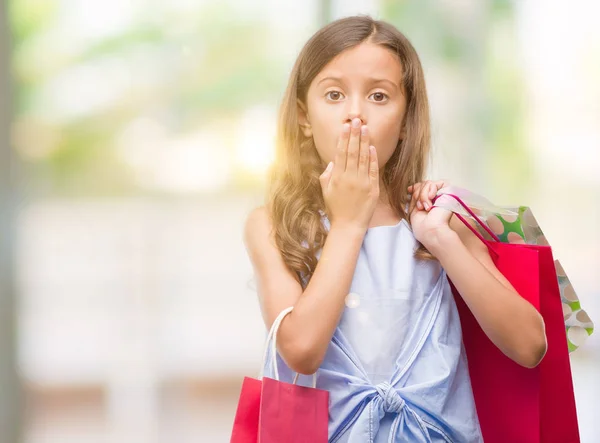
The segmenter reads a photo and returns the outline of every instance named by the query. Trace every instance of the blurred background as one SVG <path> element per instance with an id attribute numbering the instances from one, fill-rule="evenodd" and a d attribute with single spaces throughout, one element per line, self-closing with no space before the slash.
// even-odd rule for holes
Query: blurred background
<path id="1" fill-rule="evenodd" d="M 424 64 L 432 109 L 434 154 L 430 175 L 483 194 L 498 205 L 530 205 L 591 318 L 600 323 L 600 26 L 600 3 L 590 0 L 469 0 L 311 0 L 301 1 L 249 0 L 196 1 L 186 0 L 7 0 L 0 5 L 0 443 L 97 443 L 228 442 L 243 375 L 258 374 L 265 335 L 251 269 L 241 238 L 246 213 L 263 202 L 266 169 L 272 160 L 276 113 L 292 65 L 303 44 L 320 26 L 336 18 L 361 13 L 392 22 L 412 40 Z M 583 442 L 600 442 L 600 424 L 595 406 L 600 395 L 600 338 L 598 331 L 571 358 Z"/>

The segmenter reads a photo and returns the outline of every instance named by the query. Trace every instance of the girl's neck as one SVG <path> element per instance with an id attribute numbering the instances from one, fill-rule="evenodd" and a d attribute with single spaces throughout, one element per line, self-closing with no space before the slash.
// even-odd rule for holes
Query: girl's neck
<path id="1" fill-rule="evenodd" d="M 389 206 L 389 197 L 387 188 L 384 182 L 382 177 L 380 177 L 379 180 L 379 198 L 378 205 L 383 204 L 384 204 Z"/>
<path id="2" fill-rule="evenodd" d="M 380 178 L 380 192 L 379 199 L 375 208 L 369 227 L 393 225 L 396 225 L 401 219 L 400 215 L 396 213 L 389 200 L 389 195 L 386 187 Z"/>

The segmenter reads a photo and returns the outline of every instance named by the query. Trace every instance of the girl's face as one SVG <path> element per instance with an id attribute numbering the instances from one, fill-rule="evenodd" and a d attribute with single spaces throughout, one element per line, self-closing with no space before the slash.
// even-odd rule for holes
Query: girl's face
<path id="1" fill-rule="evenodd" d="M 402 77 L 402 66 L 397 57 L 388 49 L 371 43 L 363 43 L 341 53 L 326 65 L 310 84 L 305 104 L 299 103 L 299 119 L 304 135 L 308 137 L 313 137 L 317 151 L 323 161 L 327 163 L 334 160 L 337 143 L 340 136 L 343 124 L 357 117 L 369 128 L 370 144 L 376 147 L 379 163 L 379 168 L 383 168 L 393 153 L 399 140 L 403 137 L 402 125 L 406 107 L 404 92 L 400 84 Z"/>

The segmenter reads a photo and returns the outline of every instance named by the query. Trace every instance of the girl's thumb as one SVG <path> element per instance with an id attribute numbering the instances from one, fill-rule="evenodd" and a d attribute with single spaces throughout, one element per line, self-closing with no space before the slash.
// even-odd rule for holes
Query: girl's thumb
<path id="1" fill-rule="evenodd" d="M 326 168 L 321 175 L 320 178 L 323 179 L 327 178 L 330 174 L 333 166 L 333 162 L 329 162 L 329 163 Z"/>
<path id="2" fill-rule="evenodd" d="M 328 183 L 331 173 L 333 166 L 333 162 L 330 162 L 327 166 L 323 173 L 321 174 L 320 179 L 320 180 L 324 185 Z"/>

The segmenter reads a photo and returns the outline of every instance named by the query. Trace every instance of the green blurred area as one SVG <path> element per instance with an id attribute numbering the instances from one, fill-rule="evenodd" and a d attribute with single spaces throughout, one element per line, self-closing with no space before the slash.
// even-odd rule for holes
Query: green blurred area
<path id="1" fill-rule="evenodd" d="M 296 31 L 297 50 L 282 50 L 281 31 L 266 20 L 249 17 L 232 2 L 211 2 L 190 8 L 137 9 L 120 29 L 95 38 L 80 38 L 63 22 L 72 1 L 63 0 L 13 0 L 9 3 L 13 37 L 13 70 L 17 84 L 14 146 L 25 167 L 27 192 L 35 196 L 99 196 L 147 193 L 178 192 L 159 186 L 146 186 L 138 180 L 140 173 L 124 159 L 122 138 L 138 117 L 158 122 L 167 134 L 164 149 L 168 149 L 168 139 L 203 129 L 222 128 L 218 149 L 231 165 L 231 174 L 224 184 L 206 189 L 201 186 L 185 190 L 192 193 L 259 190 L 265 185 L 261 170 L 249 170 L 236 160 L 237 125 L 246 110 L 259 105 L 272 109 L 273 121 L 295 54 L 323 20 L 330 18 L 331 2 L 318 1 L 314 26 Z M 505 196 L 511 197 L 532 182 L 529 157 L 523 140 L 521 74 L 515 60 L 507 56 L 514 48 L 513 3 L 507 0 L 486 1 L 472 8 L 477 17 L 477 26 L 465 26 L 465 18 L 433 0 L 380 0 L 380 18 L 392 22 L 414 42 L 427 71 L 447 72 L 474 86 L 448 119 L 473 140 L 466 148 L 448 147 L 450 154 L 460 157 L 467 179 L 477 184 L 501 179 Z M 97 97 L 89 92 L 97 88 Z"/>

